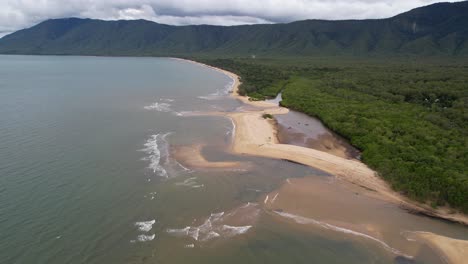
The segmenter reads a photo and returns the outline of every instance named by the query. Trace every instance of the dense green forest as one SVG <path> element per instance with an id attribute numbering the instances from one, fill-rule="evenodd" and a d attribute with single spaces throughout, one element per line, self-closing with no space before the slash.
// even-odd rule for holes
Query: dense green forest
<path id="1" fill-rule="evenodd" d="M 362 151 L 362 160 L 376 171 L 392 185 L 394 189 L 422 202 L 430 202 L 434 206 L 448 204 L 468 213 L 468 132 L 467 128 L 468 120 L 468 62 L 447 62 L 437 59 L 430 61 L 418 62 L 392 60 L 334 59 L 303 59 L 260 60 L 248 59 L 199 59 L 206 63 L 238 73 L 242 78 L 241 93 L 260 99 L 272 97 L 282 90 L 284 106 L 318 117 L 330 128 L 346 138 L 355 146 Z"/>

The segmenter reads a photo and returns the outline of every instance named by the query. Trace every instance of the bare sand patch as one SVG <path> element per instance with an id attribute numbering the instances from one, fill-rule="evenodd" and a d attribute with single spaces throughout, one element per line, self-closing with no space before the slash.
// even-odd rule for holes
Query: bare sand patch
<path id="1" fill-rule="evenodd" d="M 171 149 L 173 157 L 180 163 L 186 167 L 194 169 L 194 168 L 199 169 L 246 169 L 251 165 L 246 162 L 230 161 L 210 161 L 205 158 L 202 153 L 203 145 L 199 144 L 194 145 L 174 146 Z"/>
<path id="2" fill-rule="evenodd" d="M 468 226 L 468 217 L 460 213 L 455 213 L 449 208 L 440 207 L 435 209 L 426 204 L 417 203 L 392 190 L 388 184 L 377 175 L 377 173 L 358 160 L 351 160 L 318 150 L 297 146 L 278 143 L 276 123 L 262 117 L 265 113 L 273 115 L 286 114 L 289 110 L 270 102 L 258 101 L 252 101 L 248 97 L 240 96 L 238 92 L 240 81 L 238 76 L 233 73 L 206 65 L 205 66 L 217 70 L 233 78 L 234 82 L 231 96 L 249 105 L 260 109 L 256 110 L 224 114 L 233 120 L 235 127 L 235 133 L 231 149 L 232 153 L 287 160 L 316 168 L 334 175 L 343 182 L 350 183 L 362 189 L 361 191 L 367 195 L 396 204 L 409 211 L 461 223 Z M 468 241 L 455 240 L 435 235 L 425 235 L 424 237 L 436 247 L 453 263 L 465 263 L 460 261 L 467 260 L 466 250 Z M 374 227 L 353 226 L 364 233 L 359 234 L 380 243 L 378 230 Z M 266 207 L 273 206 L 280 200 L 287 199 L 288 194 L 270 193 L 263 202 Z M 317 223 L 314 219 L 296 217 L 296 221 L 305 221 L 311 223 Z M 343 228 L 318 222 L 318 224 L 333 229 L 341 230 Z M 307 210 L 307 207 L 297 207 L 297 210 Z"/>
<path id="3" fill-rule="evenodd" d="M 452 264 L 462 264 L 468 262 L 468 241 L 464 240 L 460 240 L 438 235 L 432 233 L 426 232 L 415 232 L 416 236 L 418 237 L 428 244 L 429 246 L 437 251 L 444 256 L 445 260 Z"/>
<path id="4" fill-rule="evenodd" d="M 316 168 L 334 175 L 341 180 L 348 182 L 372 191 L 373 192 L 366 192 L 374 197 L 398 204 L 403 208 L 410 211 L 448 220 L 468 225 L 468 217 L 460 213 L 455 213 L 450 208 L 442 207 L 435 209 L 428 205 L 415 202 L 392 190 L 388 184 L 377 175 L 377 173 L 358 160 L 351 160 L 318 150 L 298 146 L 283 144 L 278 144 L 277 133 L 277 129 L 274 122 L 261 116 L 266 113 L 273 115 L 286 114 L 289 110 L 286 108 L 278 106 L 274 103 L 262 101 L 252 101 L 247 97 L 239 95 L 240 78 L 236 74 L 209 65 L 187 60 L 188 62 L 202 65 L 223 73 L 234 79 L 231 96 L 243 102 L 259 109 L 244 112 L 226 113 L 225 116 L 232 118 L 235 125 L 235 135 L 231 149 L 233 153 L 287 160 Z M 218 113 L 215 115 L 222 115 Z"/>

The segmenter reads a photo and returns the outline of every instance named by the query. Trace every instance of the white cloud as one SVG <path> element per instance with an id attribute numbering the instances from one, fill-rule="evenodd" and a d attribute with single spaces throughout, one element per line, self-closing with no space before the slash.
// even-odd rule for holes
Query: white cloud
<path id="1" fill-rule="evenodd" d="M 31 26 L 41 21 L 51 18 L 74 17 L 82 17 L 111 20 L 122 19 L 144 19 L 162 23 L 176 25 L 197 24 L 230 25 L 285 22 L 307 19 L 331 19 L 335 20 L 344 19 L 382 18 L 389 17 L 413 8 L 437 2 L 437 0 L 180 0 L 176 1 L 172 0 L 0 0 L 0 34 Z"/>

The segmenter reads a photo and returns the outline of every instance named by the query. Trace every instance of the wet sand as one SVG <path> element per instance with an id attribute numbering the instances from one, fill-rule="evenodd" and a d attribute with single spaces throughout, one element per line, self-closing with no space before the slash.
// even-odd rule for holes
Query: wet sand
<path id="1" fill-rule="evenodd" d="M 262 114 L 280 115 L 287 114 L 289 109 L 282 107 L 271 101 L 254 101 L 248 97 L 239 95 L 238 89 L 241 83 L 239 77 L 234 73 L 208 65 L 184 59 L 177 59 L 211 68 L 225 74 L 234 80 L 231 96 L 250 107 L 237 112 L 224 112 L 202 113 L 198 115 L 207 115 L 226 116 L 233 120 L 235 127 L 234 137 L 231 149 L 233 153 L 286 160 L 313 167 L 334 175 L 342 180 L 360 186 L 363 190 L 372 191 L 366 193 L 376 198 L 382 199 L 399 205 L 403 208 L 414 213 L 422 214 L 468 225 L 468 216 L 460 213 L 454 213 L 450 208 L 442 207 L 434 209 L 429 205 L 415 202 L 392 190 L 387 182 L 378 177 L 377 173 L 358 160 L 351 160 L 318 150 L 297 146 L 279 143 L 276 123 L 271 120 L 263 118 Z"/>
<path id="2" fill-rule="evenodd" d="M 227 113 L 216 113 L 216 115 L 223 115 L 232 119 L 235 126 L 234 138 L 230 150 L 234 153 L 269 158 L 286 160 L 316 168 L 334 175 L 338 179 L 354 188 L 357 194 L 361 194 L 392 203 L 412 212 L 449 220 L 467 225 L 468 219 L 466 215 L 451 212 L 450 208 L 440 208 L 436 210 L 427 205 L 415 202 L 393 191 L 385 181 L 378 177 L 377 173 L 369 168 L 360 161 L 314 149 L 286 144 L 280 144 L 278 138 L 278 132 L 275 121 L 269 120 L 262 117 L 263 114 L 280 115 L 287 114 L 289 110 L 272 102 L 260 101 L 252 101 L 247 97 L 238 95 L 238 87 L 240 83 L 238 76 L 232 73 L 205 65 L 229 76 L 235 80 L 231 96 L 250 106 L 237 112 Z M 378 230 L 373 227 L 351 226 L 357 232 L 362 231 L 362 234 L 378 239 L 380 235 Z M 273 203 L 280 197 L 288 196 L 277 192 L 265 197 L 264 204 Z M 456 250 L 453 244 L 446 243 L 440 247 L 446 255 L 452 255 Z M 308 189 L 304 186 L 306 192 L 314 192 L 313 188 Z M 439 238 L 433 243 L 442 243 Z M 342 222 L 342 226 L 350 226 Z"/>
<path id="3" fill-rule="evenodd" d="M 267 120 L 262 117 L 262 113 L 278 114 L 283 112 L 282 108 L 277 108 L 273 109 L 269 109 L 258 112 L 234 113 L 228 115 L 234 120 L 236 127 L 235 136 L 231 149 L 235 153 L 287 160 L 319 169 L 334 175 L 341 179 L 366 188 L 372 190 L 388 201 L 399 202 L 403 199 L 396 193 L 392 191 L 386 183 L 375 175 L 375 172 L 362 163 L 356 160 L 351 160 L 333 155 L 325 152 L 303 147 L 278 143 L 276 131 L 271 120 Z"/>
<path id="4" fill-rule="evenodd" d="M 298 146 L 283 144 L 279 144 L 277 137 L 277 130 L 275 123 L 261 117 L 265 113 L 275 115 L 285 114 L 290 111 L 283 107 L 278 106 L 271 102 L 265 102 L 251 101 L 238 94 L 238 86 L 234 86 L 232 96 L 239 100 L 246 101 L 251 105 L 257 107 L 262 110 L 241 112 L 228 114 L 233 120 L 236 126 L 234 141 L 232 147 L 233 152 L 240 154 L 245 154 L 287 160 L 316 168 L 332 174 L 345 181 L 372 191 L 372 196 L 397 204 L 406 210 L 463 224 L 468 226 L 468 216 L 460 213 L 453 213 L 450 208 L 442 207 L 434 209 L 428 205 L 415 202 L 392 190 L 386 181 L 381 179 L 376 172 L 371 169 L 361 162 L 356 160 L 351 160 L 313 149 Z M 230 76 L 238 77 L 234 74 L 230 72 Z"/>
<path id="5" fill-rule="evenodd" d="M 300 146 L 314 149 L 326 152 L 343 158 L 352 159 L 360 159 L 360 152 L 352 146 L 344 139 L 327 128 L 317 119 L 296 111 L 290 111 L 288 114 L 274 116 L 277 122 L 278 138 L 280 143 Z"/>
<path id="6" fill-rule="evenodd" d="M 405 213 L 396 206 L 389 206 L 386 202 L 359 194 L 356 187 L 337 184 L 332 177 L 311 177 L 289 179 L 278 189 L 259 198 L 258 203 L 278 221 L 296 225 L 305 232 L 321 234 L 329 238 L 351 240 L 365 243 L 385 251 L 394 257 L 419 258 L 424 244 L 418 240 L 408 240 L 406 233 L 413 233 L 409 230 L 434 230 L 430 220 L 426 218 L 422 221 L 417 222 L 418 216 Z M 369 211 L 374 212 L 369 215 Z"/>
<path id="7" fill-rule="evenodd" d="M 245 169 L 250 166 L 247 162 L 229 161 L 208 161 L 202 153 L 203 145 L 198 144 L 196 145 L 175 146 L 171 148 L 171 153 L 175 159 L 182 163 L 186 167 L 200 169 Z"/>
<path id="8" fill-rule="evenodd" d="M 468 262 L 468 241 L 464 240 L 459 240 L 437 235 L 432 233 L 426 232 L 417 232 L 416 235 L 424 241 L 429 244 L 430 247 L 436 250 L 442 254 L 445 258 L 448 263 L 457 264 L 462 264 Z"/>

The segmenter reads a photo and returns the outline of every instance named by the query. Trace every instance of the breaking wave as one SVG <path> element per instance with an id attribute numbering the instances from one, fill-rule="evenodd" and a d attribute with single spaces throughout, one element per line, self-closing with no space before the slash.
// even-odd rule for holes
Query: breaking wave
<path id="1" fill-rule="evenodd" d="M 247 226 L 237 226 L 223 225 L 222 229 L 231 236 L 233 236 L 245 233 L 252 227 L 251 225 Z"/>
<path id="2" fill-rule="evenodd" d="M 160 133 L 160 134 L 151 135 L 144 144 L 144 148 L 140 150 L 144 152 L 148 155 L 141 160 L 149 161 L 148 168 L 158 175 L 162 177 L 168 178 L 173 175 L 177 175 L 183 173 L 189 173 L 193 172 L 193 171 L 185 167 L 175 160 L 170 157 L 170 146 L 166 138 L 173 133 L 169 132 L 164 134 Z M 149 178 L 148 181 L 152 181 Z M 154 200 L 154 195 L 152 195 L 152 196 Z"/>
<path id="3" fill-rule="evenodd" d="M 147 232 L 151 231 L 152 228 L 156 221 L 153 219 L 154 220 L 147 221 L 135 222 L 135 226 L 137 227 L 139 231 L 147 233 Z M 140 242 L 144 242 L 151 241 L 155 238 L 155 234 L 151 234 L 149 235 L 145 234 L 141 234 L 137 236 L 136 240 L 130 240 L 131 243 Z"/>
<path id="4" fill-rule="evenodd" d="M 175 185 L 180 186 L 185 186 L 193 188 L 199 188 L 204 187 L 204 184 L 200 184 L 196 181 L 197 177 L 192 177 L 180 182 L 176 182 Z"/>
<path id="5" fill-rule="evenodd" d="M 217 238 L 228 238 L 243 234 L 249 231 L 252 227 L 252 225 L 256 220 L 260 211 L 257 203 L 248 203 L 244 205 L 234 209 L 227 213 L 223 212 L 213 213 L 199 226 L 188 226 L 178 229 L 166 229 L 166 232 L 172 235 L 182 237 L 191 237 L 193 240 L 202 242 L 211 240 Z M 231 222 L 233 221 L 241 225 L 228 225 L 227 222 Z"/>
<path id="6" fill-rule="evenodd" d="M 215 92 L 205 96 L 198 96 L 197 98 L 205 100 L 212 100 L 217 99 L 220 97 L 228 95 L 232 90 L 235 83 L 235 81 L 231 76 L 227 75 L 226 75 L 230 80 L 223 88 L 219 89 Z"/>
<path id="7" fill-rule="evenodd" d="M 175 101 L 173 100 L 175 99 L 161 98 L 159 100 L 149 105 L 144 107 L 145 110 L 149 110 L 154 111 L 168 113 L 172 113 L 178 116 L 182 116 L 182 113 L 174 111 L 172 108 L 172 107 L 171 103 Z"/>
<path id="8" fill-rule="evenodd" d="M 275 213 L 283 217 L 291 219 L 300 224 L 312 224 L 326 229 L 362 237 L 376 242 L 380 245 L 385 249 L 397 255 L 401 255 L 408 258 L 414 258 L 404 254 L 398 250 L 391 247 L 383 241 L 369 235 L 341 227 L 333 225 L 313 219 L 300 216 L 284 212 L 275 211 Z"/>
<path id="9" fill-rule="evenodd" d="M 131 243 L 140 242 L 145 242 L 154 240 L 155 236 L 155 234 L 151 234 L 153 235 L 138 235 L 136 240 L 132 240 L 130 241 Z"/>
<path id="10" fill-rule="evenodd" d="M 149 232 L 152 228 L 152 227 L 155 222 L 154 218 L 153 220 L 147 221 L 137 222 L 136 221 L 135 226 L 137 226 L 140 231 L 145 232 Z"/>
<path id="11" fill-rule="evenodd" d="M 160 112 L 170 112 L 173 110 L 170 107 L 172 106 L 168 103 L 167 103 L 156 102 L 152 104 L 144 107 L 144 109 L 149 110 L 154 110 Z"/>
<path id="12" fill-rule="evenodd" d="M 150 162 L 148 168 L 151 169 L 155 173 L 163 177 L 168 177 L 168 174 L 166 170 L 163 166 L 169 162 L 169 145 L 166 139 L 171 133 L 167 133 L 163 134 L 159 134 L 153 135 L 144 144 L 145 148 L 141 150 L 148 154 L 148 156 L 142 159 Z"/>

